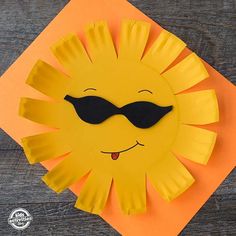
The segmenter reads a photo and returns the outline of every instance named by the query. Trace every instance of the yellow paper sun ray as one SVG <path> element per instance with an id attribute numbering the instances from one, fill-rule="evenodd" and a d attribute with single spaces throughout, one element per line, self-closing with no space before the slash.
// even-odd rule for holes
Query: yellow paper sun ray
<path id="1" fill-rule="evenodd" d="M 80 209 L 89 212 L 96 214 L 100 214 L 103 210 L 107 201 L 107 200 L 110 190 L 112 182 L 112 176 L 109 174 L 102 172 L 102 173 L 98 171 L 94 170 L 92 170 L 85 182 L 77 200 L 75 206 Z"/>
<path id="2" fill-rule="evenodd" d="M 59 41 L 54 45 L 51 48 L 53 53 L 61 64 L 66 68 L 71 75 L 80 75 L 80 70 L 85 68 L 91 65 L 91 63 L 87 53 L 83 45 L 77 35 L 73 34 L 69 34 L 69 35 Z"/>
<path id="3" fill-rule="evenodd" d="M 201 125 L 213 123 L 219 121 L 219 116 L 218 105 L 216 95 L 214 90 L 202 90 L 204 91 L 191 92 L 193 93 L 180 94 L 176 96 L 180 117 L 180 121 L 185 124 L 190 124 Z"/>
<path id="4" fill-rule="evenodd" d="M 21 98 L 20 104 L 19 115 L 32 121 L 42 124 L 47 125 L 54 128 L 58 128 L 61 127 L 61 118 L 62 110 L 61 112 L 62 107 L 60 103 L 58 102 L 49 102 L 35 99 L 27 98 Z"/>
<path id="5" fill-rule="evenodd" d="M 45 133 L 42 134 L 26 137 L 22 139 L 22 143 L 24 151 L 30 164 L 32 164 L 40 162 L 47 160 L 56 158 L 65 154 L 71 151 L 71 149 L 69 145 L 65 141 L 62 131 L 57 131 L 53 132 Z"/>
<path id="6" fill-rule="evenodd" d="M 141 172 L 139 173 L 137 172 L 135 173 L 131 171 L 130 173 L 127 173 L 123 175 L 117 176 L 114 179 L 114 183 L 115 187 L 119 200 L 121 208 L 124 214 L 131 215 L 131 214 L 144 213 L 146 210 L 146 182 L 145 173 Z"/>
<path id="7" fill-rule="evenodd" d="M 34 66 L 27 79 L 26 83 L 37 90 L 44 94 L 53 98 L 58 99 L 64 98 L 67 92 L 67 88 L 69 87 L 71 80 L 70 82 L 71 79 L 50 65 L 43 61 L 39 60 Z M 57 86 L 54 85 L 56 84 Z"/>
<path id="8" fill-rule="evenodd" d="M 106 22 L 102 21 L 100 22 L 91 23 L 91 24 L 87 26 L 85 33 L 88 43 L 89 47 L 90 57 L 92 60 L 92 62 L 106 62 L 107 64 L 107 60 L 112 61 L 110 60 L 114 60 L 117 58 L 115 49 L 110 31 Z"/>
<path id="9" fill-rule="evenodd" d="M 144 64 L 149 66 L 154 69 L 159 73 L 162 73 L 179 55 L 184 49 L 187 46 L 184 42 L 174 35 L 165 30 L 163 30 L 152 46 L 145 55 L 142 60 Z"/>
<path id="10" fill-rule="evenodd" d="M 207 164 L 213 150 L 216 140 L 217 133 L 208 130 L 195 127 L 187 125 L 180 125 L 176 140 L 172 148 L 173 151 L 178 154 L 192 161 L 202 164 Z"/>
<path id="11" fill-rule="evenodd" d="M 88 173 L 91 169 L 82 159 L 77 156 L 77 153 L 71 153 L 61 162 L 55 167 L 47 173 L 47 174 L 43 176 L 42 180 L 52 189 L 56 192 L 59 193 L 63 191 L 67 188 L 69 187 Z"/>
<path id="12" fill-rule="evenodd" d="M 156 190 L 161 196 L 164 200 L 170 201 L 176 198 L 177 197 L 186 190 L 193 184 L 194 180 L 192 176 L 180 161 L 179 161 L 170 153 L 169 153 L 164 157 L 163 161 L 158 163 L 151 168 L 147 173 L 147 175 Z"/>
<path id="13" fill-rule="evenodd" d="M 150 24 L 143 21 L 131 20 L 124 20 L 122 23 L 120 36 L 119 45 L 119 49 L 118 58 L 126 60 L 127 59 L 131 59 L 135 61 L 139 61 L 141 58 L 143 54 L 149 35 L 150 28 Z"/>
<path id="14" fill-rule="evenodd" d="M 167 81 L 173 90 L 174 93 L 176 94 L 185 90 L 195 85 L 205 79 L 209 77 L 209 75 L 207 71 L 199 57 L 194 53 L 192 53 L 183 60 L 173 67 L 161 75 L 167 80 Z"/>

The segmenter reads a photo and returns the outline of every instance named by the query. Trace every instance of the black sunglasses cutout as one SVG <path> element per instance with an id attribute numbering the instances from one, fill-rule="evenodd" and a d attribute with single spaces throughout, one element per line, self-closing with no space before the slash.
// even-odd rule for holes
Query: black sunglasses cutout
<path id="1" fill-rule="evenodd" d="M 77 98 L 73 97 L 67 94 L 64 99 L 73 105 L 76 112 L 79 117 L 84 121 L 91 124 L 100 124 L 111 116 L 120 114 L 125 116 L 133 125 L 139 128 L 149 128 L 155 124 L 164 116 L 172 110 L 173 106 L 162 107 L 150 102 L 143 101 L 139 101 L 128 104 L 120 108 L 116 107 L 115 105 L 108 101 L 100 97 L 96 96 L 88 96 Z"/>

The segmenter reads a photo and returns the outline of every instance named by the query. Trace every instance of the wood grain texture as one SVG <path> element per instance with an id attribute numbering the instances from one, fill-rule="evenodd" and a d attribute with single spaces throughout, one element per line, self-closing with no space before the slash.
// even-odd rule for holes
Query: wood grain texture
<path id="1" fill-rule="evenodd" d="M 0 133 L 0 235 L 67 235 L 120 235 L 99 217 L 78 210 L 73 207 L 75 199 L 74 195 L 68 191 L 58 195 L 47 188 L 40 178 L 46 171 L 39 165 L 32 166 L 27 163 L 22 150 L 11 138 L 2 131 Z M 129 1 L 168 30 L 176 34 L 186 42 L 190 48 L 212 65 L 232 82 L 236 83 L 236 0 L 131 0 Z M 63 7 L 69 1 L 65 0 L 0 0 L 0 74 L 2 74 L 36 37 Z M 236 235 L 236 170 L 234 170 L 186 227 L 180 235 Z M 34 219 L 30 227 L 21 233 L 14 230 L 7 223 L 7 219 L 12 209 L 17 207 L 24 207 L 33 215 Z"/>

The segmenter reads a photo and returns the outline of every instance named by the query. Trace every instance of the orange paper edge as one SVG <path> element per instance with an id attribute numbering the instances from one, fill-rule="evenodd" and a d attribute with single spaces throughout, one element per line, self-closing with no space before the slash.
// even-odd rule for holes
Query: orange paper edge
<path id="1" fill-rule="evenodd" d="M 190 90 L 195 90 L 211 88 L 215 89 L 219 100 L 220 114 L 220 122 L 206 127 L 217 132 L 218 136 L 216 147 L 210 160 L 207 166 L 202 166 L 180 158 L 196 179 L 196 183 L 187 191 L 178 198 L 170 203 L 163 201 L 148 182 L 147 195 L 147 205 L 148 209 L 146 214 L 134 216 L 127 216 L 123 215 L 119 207 L 114 187 L 112 187 L 107 206 L 101 216 L 123 235 L 177 235 L 206 201 L 219 185 L 224 180 L 234 167 L 236 163 L 234 143 L 236 139 L 236 125 L 234 121 L 236 120 L 236 91 L 235 87 L 209 65 L 205 62 L 210 78 Z M 49 48 L 54 43 L 60 38 L 71 32 L 76 32 L 84 42 L 83 31 L 84 25 L 92 21 L 101 20 L 107 20 L 116 42 L 120 39 L 118 38 L 121 20 L 125 18 L 145 20 L 151 23 L 152 27 L 149 42 L 150 45 L 162 29 L 159 25 L 154 22 L 137 9 L 124 0 L 71 0 L 63 10 L 5 73 L 1 78 L 0 83 L 0 109 L 2 112 L 0 119 L 0 126 L 14 139 L 19 143 L 21 138 L 30 135 L 43 132 L 50 129 L 18 116 L 19 97 L 25 96 L 37 98 L 47 98 L 25 84 L 25 80 L 34 64 L 38 59 L 42 59 L 59 69 L 63 70 L 52 55 Z M 47 169 L 51 169 L 61 159 L 42 163 Z M 83 181 L 81 181 L 70 188 L 77 196 Z M 174 63 L 177 63 L 183 57 L 191 52 L 187 48 Z"/>

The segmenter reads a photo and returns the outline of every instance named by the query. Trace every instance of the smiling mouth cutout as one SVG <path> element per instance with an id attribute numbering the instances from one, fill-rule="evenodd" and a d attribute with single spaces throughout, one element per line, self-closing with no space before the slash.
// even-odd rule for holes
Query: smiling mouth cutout
<path id="1" fill-rule="evenodd" d="M 144 146 L 144 144 L 142 144 L 137 141 L 136 140 L 136 144 L 128 148 L 117 152 L 116 150 L 116 152 L 108 151 L 101 151 L 101 153 L 106 154 L 110 154 L 112 159 L 113 160 L 117 160 L 119 157 L 120 153 L 129 151 L 130 150 L 134 148 L 139 145 L 140 146 Z"/>

